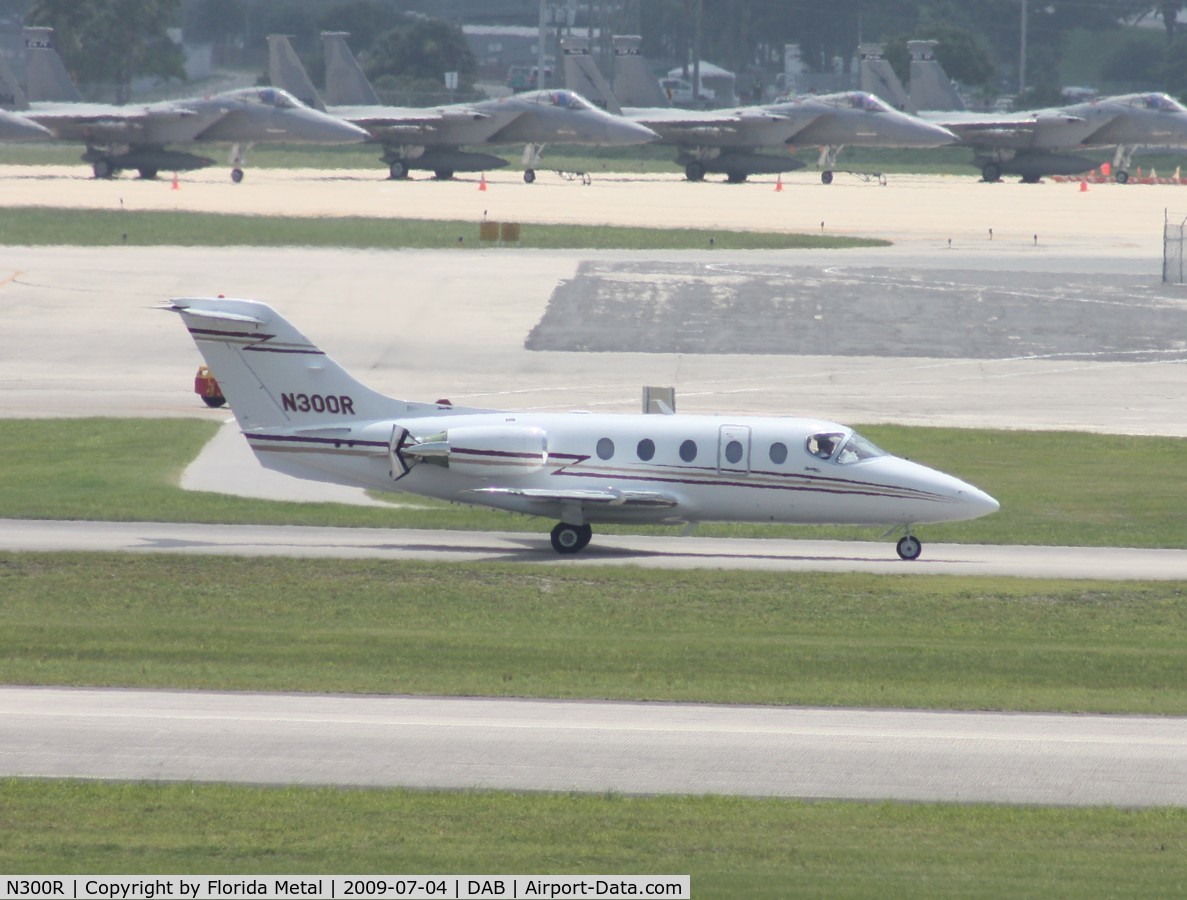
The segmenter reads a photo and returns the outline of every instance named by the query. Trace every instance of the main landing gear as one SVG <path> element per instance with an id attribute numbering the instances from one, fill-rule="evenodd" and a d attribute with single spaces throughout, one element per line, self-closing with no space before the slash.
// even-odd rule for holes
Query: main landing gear
<path id="1" fill-rule="evenodd" d="M 592 528 L 589 524 L 573 525 L 564 522 L 556 524 L 551 533 L 551 540 L 553 548 L 560 554 L 575 554 L 588 545 L 592 537 Z"/>

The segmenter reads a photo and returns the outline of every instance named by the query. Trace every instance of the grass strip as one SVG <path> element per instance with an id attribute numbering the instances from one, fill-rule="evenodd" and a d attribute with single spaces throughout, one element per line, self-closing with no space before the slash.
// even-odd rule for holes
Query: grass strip
<path id="1" fill-rule="evenodd" d="M 863 426 L 860 431 L 891 451 L 961 477 L 994 495 L 1002 504 L 1001 512 L 972 522 L 919 527 L 923 541 L 1081 546 L 1183 547 L 1182 509 L 1187 508 L 1187 441 L 1177 438 L 1114 436 L 1056 432 L 1003 432 L 982 430 Z M 178 489 L 181 471 L 213 435 L 218 426 L 201 420 L 0 420 L 0 517 L 86 519 L 515 530 L 546 533 L 552 520 L 414 498 L 415 508 L 373 508 L 321 503 L 280 503 Z M 881 528 L 705 524 L 696 533 L 707 536 L 878 539 Z M 676 533 L 675 528 L 617 528 L 597 526 L 598 533 Z M 407 503 L 409 495 L 387 494 L 387 498 Z"/>
<path id="2" fill-rule="evenodd" d="M 508 564 L 439 565 L 434 563 L 83 553 L 6 553 L 0 564 L 0 683 L 482 696 L 514 696 L 862 707 L 1187 714 L 1187 585 L 1176 583 L 1125 584 L 980 578 L 586 569 Z"/>
<path id="3" fill-rule="evenodd" d="M 1039 808 L 879 803 L 871 804 L 711 797 L 647 797 L 433 792 L 33 781 L 0 780 L 0 870 L 15 874 L 343 874 L 376 873 L 401 874 L 690 874 L 694 897 L 1135 897 L 1175 897 L 1187 879 L 1187 811 Z"/>
<path id="4" fill-rule="evenodd" d="M 163 211 L 139 211 L 10 207 L 0 219 L 0 245 L 55 245 L 100 246 L 125 245 L 352 247 L 366 249 L 425 249 L 480 246 L 480 222 L 466 221 L 355 217 L 287 217 Z M 517 247 L 540 249 L 637 249 L 641 250 L 720 249 L 822 249 L 888 246 L 888 241 L 813 234 L 692 229 L 665 229 L 596 225 L 522 224 Z"/>

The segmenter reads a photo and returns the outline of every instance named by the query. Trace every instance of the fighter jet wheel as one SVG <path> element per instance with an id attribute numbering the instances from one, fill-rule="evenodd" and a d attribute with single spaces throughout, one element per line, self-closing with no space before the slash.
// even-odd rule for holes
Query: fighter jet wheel
<path id="1" fill-rule="evenodd" d="M 109 160 L 104 159 L 100 159 L 93 164 L 93 174 L 96 179 L 107 179 L 114 177 L 114 168 Z"/>
<path id="2" fill-rule="evenodd" d="M 1001 167 L 995 163 L 987 163 L 982 169 L 983 182 L 990 183 L 998 182 L 1001 177 Z"/>
<path id="3" fill-rule="evenodd" d="M 1128 172 L 1124 170 L 1118 170 L 1115 175 L 1115 179 L 1118 184 L 1126 184 L 1129 178 Z"/>
<path id="4" fill-rule="evenodd" d="M 705 168 L 701 163 L 693 161 L 687 164 L 685 170 L 686 179 L 691 182 L 698 182 L 703 181 L 705 174 Z"/>
<path id="5" fill-rule="evenodd" d="M 454 171 L 449 169 L 442 169 L 440 170 L 435 170 L 434 176 L 437 180 L 442 181 L 451 180 L 454 176 Z"/>
<path id="6" fill-rule="evenodd" d="M 138 171 L 140 178 L 146 180 L 152 180 L 157 178 L 158 174 L 158 170 L 154 168 L 149 168 L 140 168 Z"/>
<path id="7" fill-rule="evenodd" d="M 896 546 L 897 552 L 901 559 L 910 561 L 918 558 L 921 554 L 922 546 L 920 541 L 912 535 L 906 535 L 899 540 Z"/>
<path id="8" fill-rule="evenodd" d="M 236 167 L 231 170 L 231 179 L 235 184 L 241 183 L 244 177 L 244 172 L 240 167 Z"/>
<path id="9" fill-rule="evenodd" d="M 523 174 L 523 178 L 524 182 L 529 184 L 534 183 L 536 176 L 535 170 L 530 168 L 525 170 Z"/>
<path id="10" fill-rule="evenodd" d="M 557 524 L 551 532 L 551 541 L 554 548 L 559 554 L 575 554 L 587 546 L 592 537 L 592 527 L 587 524 L 577 526 L 561 522 Z"/>
<path id="11" fill-rule="evenodd" d="M 824 170 L 821 174 L 821 180 L 822 184 L 827 185 L 831 184 L 833 180 L 833 172 L 830 170 Z"/>
<path id="12" fill-rule="evenodd" d="M 734 184 L 740 184 L 746 182 L 747 178 L 747 173 L 743 172 L 735 172 L 737 171 L 727 173 L 727 183 Z"/>
<path id="13" fill-rule="evenodd" d="M 211 408 L 219 408 L 225 405 L 226 401 L 225 397 L 219 395 L 214 396 L 203 396 L 202 399 L 205 404 L 206 405 Z"/>
<path id="14" fill-rule="evenodd" d="M 403 179 L 408 177 L 408 169 L 406 165 L 398 160 L 389 164 L 389 178 L 395 180 Z"/>

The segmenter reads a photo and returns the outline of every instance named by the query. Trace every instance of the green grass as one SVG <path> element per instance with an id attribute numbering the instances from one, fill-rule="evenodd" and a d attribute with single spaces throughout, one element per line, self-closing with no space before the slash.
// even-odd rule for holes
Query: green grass
<path id="1" fill-rule="evenodd" d="M 476 696 L 516 696 L 835 706 L 1033 710 L 1187 714 L 1187 587 L 1180 583 L 1127 584 L 1000 579 L 698 571 L 680 572 L 504 563 L 441 566 L 435 563 L 66 553 L 7 554 L 0 559 L 0 683 Z"/>
<path id="2" fill-rule="evenodd" d="M 8 780 L 0 783 L 0 871 L 16 874 L 294 874 L 469 874 L 690 874 L 692 894 L 696 898 L 825 897 L 1166 897 L 1178 895 L 1187 876 L 1187 812 L 1182 810 L 1040 809 L 981 806 L 819 803 L 715 797 L 636 797 L 239 787 L 211 785 L 150 785 Z"/>
<path id="3" fill-rule="evenodd" d="M 867 426 L 861 431 L 886 449 L 964 478 L 997 497 L 1003 510 L 977 521 L 919 527 L 924 541 L 1167 548 L 1183 546 L 1182 510 L 1187 507 L 1187 441 L 1175 438 L 1111 436 L 1056 432 L 1024 432 Z M 413 497 L 416 509 L 359 507 L 339 504 L 271 502 L 178 489 L 180 474 L 218 427 L 203 420 L 81 420 L 0 420 L 0 516 L 21 518 L 90 519 L 514 530 L 546 533 L 552 521 Z M 705 524 L 696 533 L 709 536 L 878 539 L 881 528 Z M 676 533 L 677 528 L 598 527 L 602 533 Z M 409 495 L 385 494 L 387 498 L 408 503 Z"/>
<path id="4" fill-rule="evenodd" d="M 134 245 L 233 246 L 327 246 L 372 249 L 470 247 L 481 245 L 479 222 L 361 217 L 289 217 L 150 211 L 84 210 L 41 207 L 9 207 L 0 218 L 0 245 L 62 245 L 85 246 Z M 716 249 L 812 249 L 887 246 L 887 241 L 808 234 L 689 229 L 667 229 L 527 223 L 521 226 L 519 247 L 541 249 L 639 249 L 662 250 L 708 248 L 711 238 Z"/>

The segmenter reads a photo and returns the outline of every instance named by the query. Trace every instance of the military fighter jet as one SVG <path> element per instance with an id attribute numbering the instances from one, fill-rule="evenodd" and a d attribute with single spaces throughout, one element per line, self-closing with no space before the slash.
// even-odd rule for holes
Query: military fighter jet
<path id="1" fill-rule="evenodd" d="M 1094 159 L 1067 152 L 1095 148 L 1113 148 L 1113 171 L 1117 182 L 1126 183 L 1134 151 L 1141 146 L 1187 147 L 1187 108 L 1164 93 L 1149 92 L 1108 97 L 1062 107 L 1020 113 L 991 115 L 955 112 L 935 113 L 928 118 L 956 133 L 962 143 L 974 149 L 973 165 L 979 167 L 986 182 L 998 181 L 1003 174 L 1018 174 L 1023 182 L 1035 183 L 1044 175 L 1074 175 L 1088 171 L 1098 164 Z"/>
<path id="2" fill-rule="evenodd" d="M 838 154 L 845 145 L 883 147 L 935 147 L 952 143 L 956 137 L 944 128 L 895 110 L 872 94 L 855 91 L 834 94 L 802 96 L 778 104 L 701 111 L 656 107 L 619 106 L 614 97 L 604 98 L 608 109 L 620 109 L 624 116 L 658 132 L 661 143 L 674 145 L 688 181 L 701 181 L 707 172 L 723 173 L 731 183 L 743 182 L 750 174 L 773 174 L 802 168 L 804 164 L 790 155 L 796 146 L 819 146 L 822 183 L 831 184 Z M 636 36 L 616 36 L 616 86 L 629 96 L 647 93 L 638 80 L 655 81 L 640 55 L 632 50 Z M 595 83 L 601 80 L 591 57 L 578 51 L 565 53 L 566 83 Z M 791 151 L 784 156 L 758 152 L 760 148 L 778 148 Z"/>
<path id="3" fill-rule="evenodd" d="M 361 142 L 367 138 L 367 132 L 340 119 L 306 107 L 286 92 L 272 87 L 238 89 L 206 97 L 127 106 L 69 101 L 27 100 L 7 70 L 0 72 L 5 88 L 0 91 L 0 106 L 13 110 L 52 133 L 55 139 L 82 142 L 87 148 L 81 159 L 91 163 L 96 178 L 108 178 L 125 169 L 137 169 L 143 178 L 154 178 L 159 171 L 184 171 L 212 165 L 213 159 L 181 151 L 168 149 L 166 145 L 217 142 L 233 144 L 231 180 L 241 182 L 245 147 L 263 141 L 337 144 Z M 27 43 L 31 71 L 38 73 L 29 79 L 41 96 L 79 97 L 50 41 Z"/>
<path id="4" fill-rule="evenodd" d="M 438 179 L 450 179 L 456 171 L 482 171 L 507 165 L 503 158 L 462 148 L 469 145 L 524 144 L 524 181 L 532 183 L 545 144 L 556 143 L 613 146 L 644 144 L 658 137 L 653 130 L 597 108 L 570 90 L 541 90 L 493 100 L 431 108 L 405 108 L 382 106 L 339 32 L 324 34 L 327 64 L 327 96 L 340 105 L 327 106 L 315 90 L 286 35 L 269 35 L 270 78 L 308 103 L 362 127 L 370 133 L 372 142 L 383 145 L 382 161 L 388 165 L 391 179 L 405 178 L 412 169 L 432 171 Z"/>

